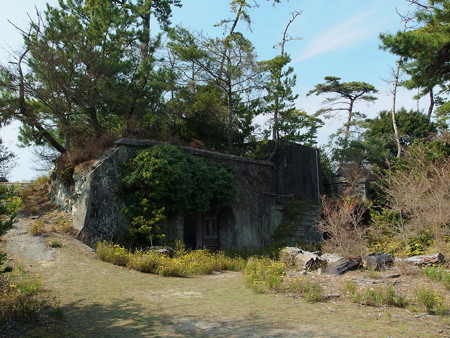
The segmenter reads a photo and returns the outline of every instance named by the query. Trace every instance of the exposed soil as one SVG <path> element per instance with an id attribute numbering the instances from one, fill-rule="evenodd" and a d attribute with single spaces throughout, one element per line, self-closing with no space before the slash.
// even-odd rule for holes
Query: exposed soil
<path id="1" fill-rule="evenodd" d="M 29 214 L 22 214 L 15 226 L 3 239 L 1 245 L 6 249 L 9 258 L 23 262 L 30 272 L 39 274 L 45 289 L 58 300 L 65 314 L 66 320 L 29 329 L 26 336 L 35 337 L 261 337 L 442 337 L 450 337 L 450 322 L 448 317 L 443 318 L 403 309 L 362 306 L 343 300 L 341 288 L 344 279 L 352 279 L 360 283 L 393 283 L 399 280 L 405 288 L 415 282 L 414 274 L 385 279 L 389 272 L 372 275 L 356 272 L 339 277 L 314 276 L 324 284 L 327 294 L 339 296 L 324 303 L 308 304 L 304 300 L 281 294 L 257 294 L 245 287 L 242 273 L 231 272 L 188 278 L 166 278 L 134 271 L 109 264 L 96 259 L 94 252 L 68 234 L 51 233 L 44 236 L 31 236 L 26 229 L 35 221 Z M 58 248 L 49 248 L 48 242 L 55 239 L 62 245 Z"/>

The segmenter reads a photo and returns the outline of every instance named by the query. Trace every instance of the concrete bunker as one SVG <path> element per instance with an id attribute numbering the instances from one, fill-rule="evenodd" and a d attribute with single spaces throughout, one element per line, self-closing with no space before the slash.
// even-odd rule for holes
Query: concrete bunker
<path id="1" fill-rule="evenodd" d="M 166 235 L 168 240 L 183 239 L 190 248 L 226 249 L 237 248 L 255 249 L 268 243 L 283 219 L 283 200 L 292 197 L 306 201 L 317 201 L 321 193 L 319 151 L 315 148 L 294 144 L 290 144 L 280 150 L 270 162 L 212 152 L 188 147 L 179 147 L 184 151 L 195 156 L 205 157 L 209 160 L 227 163 L 233 171 L 236 194 L 230 206 L 225 208 L 218 213 L 208 213 L 192 215 L 180 214 L 167 220 Z M 62 188 L 61 184 L 54 184 L 53 195 L 57 204 L 69 207 L 73 214 L 74 226 L 78 231 L 78 238 L 92 247 L 97 242 L 125 232 L 128 225 L 121 212 L 123 203 L 118 196 L 118 191 L 121 173 L 120 164 L 131 158 L 137 151 L 161 143 L 153 141 L 120 139 L 115 142 L 115 147 L 106 152 L 90 167 L 75 168 L 74 178 L 75 184 L 71 189 Z M 305 243 L 316 242 L 319 238 L 313 228 L 305 232 Z"/>

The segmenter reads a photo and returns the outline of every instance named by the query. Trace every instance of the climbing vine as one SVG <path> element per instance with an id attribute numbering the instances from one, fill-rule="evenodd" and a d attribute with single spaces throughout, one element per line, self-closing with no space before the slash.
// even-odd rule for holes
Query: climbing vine
<path id="1" fill-rule="evenodd" d="M 162 241 L 165 236 L 162 228 L 164 221 L 167 217 L 182 213 L 195 214 L 211 211 L 216 212 L 230 204 L 235 192 L 231 170 L 224 164 L 203 159 L 186 153 L 176 147 L 165 144 L 161 144 L 141 151 L 127 163 L 122 181 L 122 195 L 125 202 L 124 214 L 130 222 L 130 233 L 142 241 L 148 241 L 152 246 L 154 241 Z"/>

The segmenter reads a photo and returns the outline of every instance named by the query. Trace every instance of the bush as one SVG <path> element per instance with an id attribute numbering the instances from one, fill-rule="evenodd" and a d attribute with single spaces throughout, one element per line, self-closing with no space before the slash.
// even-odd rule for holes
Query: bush
<path id="1" fill-rule="evenodd" d="M 155 251 L 149 251 L 145 252 L 141 251 L 137 251 L 131 255 L 125 267 L 142 272 L 149 273 L 157 273 L 157 269 L 161 264 L 162 259 L 161 254 Z"/>
<path id="2" fill-rule="evenodd" d="M 129 251 L 123 247 L 119 245 L 105 242 L 98 242 L 96 249 L 97 256 L 102 260 L 116 265 L 122 266 L 126 266 L 130 259 L 131 255 Z"/>
<path id="3" fill-rule="evenodd" d="M 241 258 L 232 258 L 228 257 L 222 252 L 212 253 L 207 250 L 183 251 L 178 250 L 177 255 L 173 258 L 168 257 L 152 250 L 146 251 L 138 250 L 133 253 L 131 253 L 122 246 L 104 242 L 97 243 L 97 254 L 100 259 L 116 265 L 125 266 L 131 269 L 147 273 L 152 273 L 159 274 L 163 276 L 184 277 L 191 275 L 211 274 L 215 271 L 235 271 L 243 269 L 245 264 L 245 260 Z"/>
<path id="4" fill-rule="evenodd" d="M 416 300 L 418 304 L 423 306 L 429 314 L 438 315 L 444 315 L 448 313 L 448 309 L 445 305 L 445 296 L 440 293 L 439 291 L 432 289 L 428 287 L 422 287 L 415 292 Z"/>
<path id="5" fill-rule="evenodd" d="M 22 201 L 19 195 L 17 187 L 13 186 L 5 186 L 1 185 L 0 188 L 0 236 L 1 236 L 12 227 L 16 219 L 19 209 L 22 205 Z"/>
<path id="6" fill-rule="evenodd" d="M 282 285 L 285 273 L 285 265 L 282 263 L 274 261 L 269 258 L 250 258 L 244 270 L 245 278 L 247 286 L 251 288 L 256 292 L 261 293 L 269 291 L 274 290 L 280 289 L 281 285 Z"/>
<path id="7" fill-rule="evenodd" d="M 156 272 L 160 275 L 162 276 L 169 277 L 187 277 L 189 273 L 187 268 L 185 264 L 178 258 L 171 258 L 163 256 L 162 256 L 158 267 Z"/>
<path id="8" fill-rule="evenodd" d="M 445 255 L 450 252 L 450 229 L 449 225 L 450 205 L 450 159 L 447 154 L 441 154 L 431 147 L 433 142 L 423 144 L 415 144 L 411 146 L 402 158 L 398 160 L 395 166 L 384 172 L 380 186 L 383 192 L 386 201 L 378 212 L 373 213 L 370 240 L 373 246 L 398 254 L 409 255 L 423 254 L 432 251 L 440 251 Z M 441 146 L 450 151 L 450 144 L 448 140 L 444 141 Z"/>
<path id="9" fill-rule="evenodd" d="M 429 278 L 443 283 L 447 290 L 450 290 L 450 272 L 444 270 L 440 268 L 432 267 L 426 267 L 422 269 L 422 272 Z"/>
<path id="10" fill-rule="evenodd" d="M 325 251 L 338 253 L 345 257 L 360 255 L 366 251 L 365 238 L 367 230 L 363 223 L 364 219 L 364 215 L 367 209 L 367 204 L 355 197 L 351 196 L 343 196 L 331 199 L 322 198 L 323 207 L 322 212 L 323 216 L 321 220 L 317 225 L 318 230 L 326 234 L 328 238 L 324 242 L 322 247 Z"/>
<path id="11" fill-rule="evenodd" d="M 13 269 L 13 272 L 4 273 L 0 274 L 0 305 L 0 326 L 13 322 L 28 323 L 37 320 L 42 316 L 47 315 L 55 315 L 61 320 L 61 311 L 55 300 L 46 296 L 38 279 L 37 276 L 33 276 L 26 273 L 20 265 Z"/>
<path id="12" fill-rule="evenodd" d="M 407 299 L 403 295 L 396 293 L 392 286 L 386 287 L 381 287 L 374 289 L 369 289 L 362 292 L 362 293 L 355 290 L 352 294 L 352 301 L 363 305 L 376 306 L 386 306 L 399 307 L 403 308 L 409 303 Z"/>

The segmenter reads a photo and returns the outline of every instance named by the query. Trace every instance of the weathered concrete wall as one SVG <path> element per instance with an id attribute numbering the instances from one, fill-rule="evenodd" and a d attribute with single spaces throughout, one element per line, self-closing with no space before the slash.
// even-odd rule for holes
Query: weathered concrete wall
<path id="1" fill-rule="evenodd" d="M 296 165 L 310 165 L 315 160 L 307 157 L 317 155 L 306 146 L 298 156 L 292 155 L 288 151 L 277 159 L 278 167 L 273 162 L 256 160 L 190 148 L 182 148 L 185 152 L 229 165 L 233 171 L 236 195 L 231 205 L 220 212 L 217 216 L 220 249 L 239 248 L 253 249 L 266 244 L 282 220 L 283 215 L 281 205 L 277 204 L 277 196 L 292 194 L 311 199 L 316 196 L 318 184 L 317 180 L 307 183 L 314 178 L 315 163 L 312 169 L 292 168 L 291 160 Z M 121 175 L 121 165 L 139 150 L 158 144 L 160 142 L 121 139 L 116 142 L 116 147 L 107 152 L 92 165 L 90 171 L 76 169 L 74 177 L 76 182 L 74 189 L 68 194 L 59 194 L 60 202 L 71 205 L 75 228 L 79 230 L 79 238 L 90 245 L 100 240 L 110 238 L 125 231 L 128 225 L 121 212 L 123 205 L 118 193 Z M 184 214 L 168 220 L 167 233 L 168 239 L 183 238 Z M 287 179 L 287 183 L 283 182 L 283 177 Z"/>
<path id="2" fill-rule="evenodd" d="M 285 148 L 281 148 L 274 157 L 273 161 L 277 168 L 276 177 L 276 192 L 280 195 L 287 195 L 292 194 L 301 199 L 306 200 L 319 200 L 323 190 L 320 178 L 320 154 L 318 149 L 297 144 L 291 144 Z"/>

